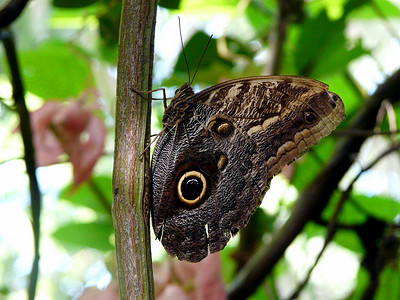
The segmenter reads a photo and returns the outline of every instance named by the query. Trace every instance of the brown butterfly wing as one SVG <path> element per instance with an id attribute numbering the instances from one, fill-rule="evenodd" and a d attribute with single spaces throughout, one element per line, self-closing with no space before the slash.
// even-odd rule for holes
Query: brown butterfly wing
<path id="1" fill-rule="evenodd" d="M 186 94 L 185 98 L 178 98 L 172 101 L 170 110 L 166 110 L 167 124 L 176 124 L 167 128 L 158 141 L 153 155 L 152 166 L 152 205 L 153 229 L 169 254 L 183 260 L 194 262 L 200 261 L 211 252 L 215 252 L 224 248 L 230 237 L 244 227 L 251 215 L 259 205 L 273 175 L 279 172 L 283 166 L 297 157 L 307 148 L 332 131 L 344 117 L 343 103 L 336 95 L 328 91 L 327 86 L 316 81 L 297 77 L 256 77 L 230 81 L 218 85 L 191 96 Z"/>

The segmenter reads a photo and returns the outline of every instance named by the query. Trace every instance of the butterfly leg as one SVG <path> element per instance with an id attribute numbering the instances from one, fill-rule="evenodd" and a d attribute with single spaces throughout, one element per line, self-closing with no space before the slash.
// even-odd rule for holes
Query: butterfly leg
<path id="1" fill-rule="evenodd" d="M 160 88 L 149 91 L 138 91 L 133 88 L 131 88 L 131 91 L 143 97 L 143 94 L 147 94 L 152 93 L 158 91 L 162 91 L 163 93 L 163 97 L 162 99 L 156 98 L 150 98 L 153 100 L 163 100 L 164 109 L 167 108 L 167 99 L 171 99 L 169 98 L 167 98 L 166 95 L 165 88 Z"/>
<path id="2" fill-rule="evenodd" d="M 143 151 L 140 156 L 140 160 L 142 160 L 144 154 L 148 149 L 161 135 L 165 130 L 165 127 L 163 127 L 161 131 L 157 134 L 150 136 L 152 137 L 156 136 L 155 137 L 150 143 L 149 142 Z"/>

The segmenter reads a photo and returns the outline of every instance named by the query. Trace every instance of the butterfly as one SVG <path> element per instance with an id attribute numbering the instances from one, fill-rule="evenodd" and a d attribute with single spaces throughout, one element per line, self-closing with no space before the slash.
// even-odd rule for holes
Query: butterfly
<path id="1" fill-rule="evenodd" d="M 208 88 L 195 94 L 190 83 L 183 84 L 175 93 L 164 113 L 162 120 L 163 127 L 152 155 L 150 189 L 150 202 L 153 228 L 156 236 L 170 255 L 189 262 L 198 262 L 209 254 L 223 249 L 231 237 L 244 227 L 259 205 L 270 184 L 271 178 L 280 172 L 283 167 L 297 158 L 309 147 L 318 143 L 320 139 L 330 134 L 345 117 L 344 105 L 339 96 L 329 90 L 328 85 L 313 79 L 295 76 L 260 76 L 229 80 Z"/>

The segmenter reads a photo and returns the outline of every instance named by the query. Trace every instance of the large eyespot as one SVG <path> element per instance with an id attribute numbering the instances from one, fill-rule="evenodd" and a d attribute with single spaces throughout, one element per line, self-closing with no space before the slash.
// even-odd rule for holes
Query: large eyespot
<path id="1" fill-rule="evenodd" d="M 180 201 L 187 205 L 191 206 L 195 205 L 201 201 L 204 197 L 206 193 L 207 187 L 207 183 L 205 178 L 200 172 L 196 171 L 191 171 L 184 173 L 181 177 L 178 182 L 177 189 L 178 196 Z"/>
<path id="2" fill-rule="evenodd" d="M 208 128 L 212 131 L 218 135 L 222 137 L 227 137 L 232 133 L 234 128 L 232 124 L 229 121 L 222 118 L 216 117 L 214 117 L 210 119 L 208 123 Z"/>
<path id="3" fill-rule="evenodd" d="M 309 110 L 304 112 L 304 118 L 305 122 L 309 124 L 314 123 L 317 119 L 317 114 L 313 111 Z"/>

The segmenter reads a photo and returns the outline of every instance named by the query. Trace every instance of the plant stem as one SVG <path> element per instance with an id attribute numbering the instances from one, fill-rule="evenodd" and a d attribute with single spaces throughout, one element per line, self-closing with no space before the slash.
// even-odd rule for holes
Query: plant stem
<path id="1" fill-rule="evenodd" d="M 116 251 L 118 267 L 120 299 L 154 299 L 153 279 L 150 244 L 149 213 L 147 202 L 144 198 L 148 195 L 149 165 L 149 151 L 144 150 L 149 140 L 151 107 L 148 97 L 138 95 L 131 90 L 146 91 L 151 89 L 154 48 L 154 38 L 156 11 L 156 0 L 123 0 L 122 5 L 122 10 L 119 41 L 118 70 L 117 79 L 116 128 L 113 185 L 113 220 L 115 232 Z"/>
<path id="2" fill-rule="evenodd" d="M 35 298 L 39 269 L 39 251 L 40 229 L 41 196 L 36 175 L 36 164 L 34 156 L 34 149 L 31 130 L 29 113 L 26 106 L 24 94 L 24 89 L 19 68 L 14 41 L 11 33 L 2 31 L 2 39 L 10 69 L 11 78 L 13 89 L 14 104 L 20 119 L 20 127 L 24 148 L 24 159 L 29 180 L 31 203 L 32 224 L 34 239 L 34 257 L 29 281 L 28 298 L 32 300 Z"/>

